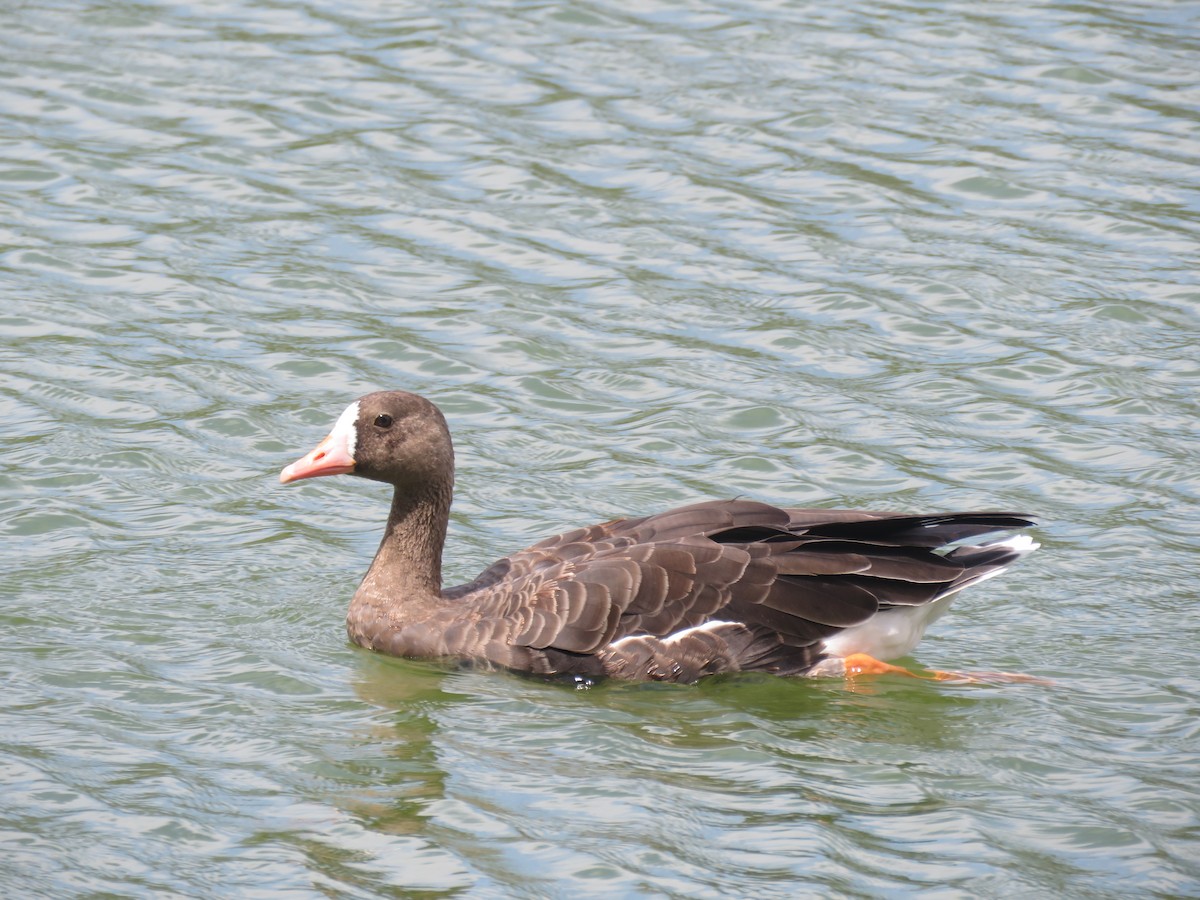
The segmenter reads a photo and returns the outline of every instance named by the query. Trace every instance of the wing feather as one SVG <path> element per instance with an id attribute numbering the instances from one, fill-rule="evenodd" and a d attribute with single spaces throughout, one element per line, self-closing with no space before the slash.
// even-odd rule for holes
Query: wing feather
<path id="1" fill-rule="evenodd" d="M 470 623 L 460 621 L 440 635 L 443 646 L 467 641 L 486 649 L 487 658 L 523 660 L 532 652 L 539 670 L 555 668 L 546 660 L 594 654 L 624 638 L 641 637 L 662 640 L 715 619 L 745 624 L 754 635 L 774 635 L 765 643 L 757 637 L 740 642 L 760 656 L 777 653 L 769 647 L 808 648 L 841 629 L 860 624 L 883 607 L 924 604 L 983 576 L 980 568 L 1008 564 L 1013 554 L 983 545 L 939 554 L 937 548 L 1008 528 L 1024 527 L 1033 520 L 1018 514 L 992 512 L 919 516 L 842 510 L 783 509 L 752 501 L 736 500 L 693 504 L 655 516 L 616 520 L 554 536 L 493 564 L 472 582 L 444 593 L 470 611 Z M 691 642 L 706 647 L 710 638 Z"/>

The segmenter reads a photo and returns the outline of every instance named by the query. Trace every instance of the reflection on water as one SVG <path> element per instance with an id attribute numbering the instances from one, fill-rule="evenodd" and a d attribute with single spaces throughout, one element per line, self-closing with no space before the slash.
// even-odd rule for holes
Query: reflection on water
<path id="1" fill-rule="evenodd" d="M 885 680 L 856 686 L 750 677 L 718 678 L 699 686 L 606 684 L 583 693 L 514 676 L 464 672 L 445 674 L 441 699 L 430 688 L 428 666 L 368 660 L 359 694 L 392 711 L 394 725 L 374 730 L 369 743 L 394 763 L 383 777 L 391 804 L 371 817 L 397 831 L 420 818 L 450 846 L 462 847 L 477 879 L 566 885 L 587 891 L 590 879 L 616 880 L 633 891 L 638 883 L 624 872 L 631 851 L 681 896 L 715 883 L 732 892 L 748 879 L 769 890 L 825 883 L 812 875 L 813 867 L 829 856 L 843 856 L 852 870 L 842 886 L 862 891 L 872 881 L 856 850 L 865 841 L 880 853 L 905 855 L 916 845 L 949 876 L 976 877 L 978 848 L 947 841 L 947 828 L 964 822 L 963 796 L 1018 801 L 1028 782 L 992 785 L 981 761 L 994 756 L 1002 768 L 1022 768 L 1026 763 L 994 745 L 998 735 L 974 733 L 980 707 L 1006 704 L 1004 692 L 928 690 L 926 685 Z M 407 771 L 416 759 L 441 776 L 420 782 Z M 902 820 L 903 829 L 874 834 L 869 824 Z M 415 691 L 395 688 L 399 673 L 421 679 Z M 520 862 L 533 844 L 538 867 Z M 997 729 L 1012 730 L 1004 715 L 996 713 Z M 634 852 L 629 834 L 641 836 Z"/>
<path id="2" fill-rule="evenodd" d="M 1191 895 L 1199 891 L 1195 651 L 1197 292 L 1195 18 L 1189 6 L 879 4 L 422 4 L 355 2 L 160 4 L 45 2 L 0 9 L 0 410 L 7 467 L 0 468 L 0 681 L 0 892 L 6 896 L 327 894 L 781 896 L 906 894 L 935 889 L 985 896 Z M 731 677 L 692 687 L 604 685 L 582 692 L 519 678 L 380 659 L 345 645 L 340 617 L 378 539 L 386 506 L 378 486 L 350 481 L 281 493 L 273 473 L 309 446 L 351 396 L 384 386 L 418 390 L 446 409 L 458 445 L 460 482 L 447 557 L 450 581 L 468 579 L 494 558 L 564 528 L 712 496 L 742 495 L 795 505 L 1029 509 L 1045 517 L 1037 555 L 959 603 L 917 651 L 918 662 L 945 669 L 1035 672 L 1055 685 L 955 686 L 885 678 L 855 686 Z"/>

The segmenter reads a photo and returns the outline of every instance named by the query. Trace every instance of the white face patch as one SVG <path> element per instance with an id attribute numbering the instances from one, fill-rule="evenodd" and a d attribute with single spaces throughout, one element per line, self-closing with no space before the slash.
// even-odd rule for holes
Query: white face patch
<path id="1" fill-rule="evenodd" d="M 348 456 L 353 459 L 355 454 L 357 438 L 357 422 L 360 411 L 360 402 L 356 400 L 347 407 L 339 417 L 330 433 L 330 437 L 342 440 Z"/>

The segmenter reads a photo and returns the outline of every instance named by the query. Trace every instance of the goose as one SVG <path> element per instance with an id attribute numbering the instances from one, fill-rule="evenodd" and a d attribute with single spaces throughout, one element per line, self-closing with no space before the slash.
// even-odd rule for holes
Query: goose
<path id="1" fill-rule="evenodd" d="M 350 604 L 345 624 L 353 644 L 398 657 L 450 660 L 589 684 L 601 678 L 690 683 L 718 673 L 759 672 L 788 676 L 852 677 L 889 673 L 916 674 L 886 661 L 909 654 L 959 591 L 998 574 L 1039 546 L 1028 535 L 1014 532 L 1037 524 L 1029 514 L 991 511 L 923 514 L 852 510 L 783 508 L 749 499 L 709 500 L 646 516 L 622 518 L 565 532 L 494 562 L 466 585 L 442 586 L 442 559 L 454 483 L 454 450 L 445 417 L 433 402 L 408 391 L 379 391 L 350 403 L 317 448 L 280 471 L 282 484 L 344 473 L 392 485 L 393 495 L 382 541 Z M 978 680 L 975 676 L 932 670 L 931 678 Z"/>

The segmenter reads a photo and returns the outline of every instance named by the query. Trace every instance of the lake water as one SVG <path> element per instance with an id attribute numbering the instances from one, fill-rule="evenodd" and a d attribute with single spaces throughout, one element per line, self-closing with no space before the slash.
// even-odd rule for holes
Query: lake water
<path id="1" fill-rule="evenodd" d="M 1200 10 L 1195 3 L 437 2 L 37 2 L 0 9 L 0 440 L 0 895 L 8 897 L 1172 897 L 1200 895 L 1200 465 Z M 277 471 L 316 442 L 351 398 L 384 386 L 420 391 L 444 407 L 457 439 L 460 479 L 446 563 L 453 584 L 499 556 L 568 527 L 734 494 L 780 503 L 917 510 L 1012 508 L 1042 515 L 1041 550 L 1002 578 L 967 592 L 916 652 L 914 665 L 1035 673 L 1054 685 L 946 685 L 883 677 L 854 684 L 730 676 L 689 687 L 602 684 L 591 691 L 379 657 L 347 645 L 341 618 L 378 540 L 387 501 L 381 486 L 344 478 L 280 488 Z"/>

